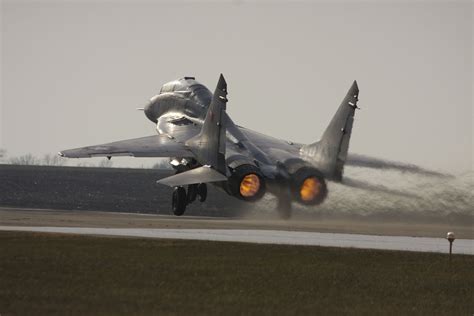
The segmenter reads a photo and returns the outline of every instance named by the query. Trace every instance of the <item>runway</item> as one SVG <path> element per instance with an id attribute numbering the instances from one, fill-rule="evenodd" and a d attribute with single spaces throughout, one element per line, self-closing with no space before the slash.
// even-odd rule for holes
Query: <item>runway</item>
<path id="1" fill-rule="evenodd" d="M 183 229 L 107 228 L 67 227 L 37 227 L 15 226 L 0 226 L 0 231 L 15 231 L 93 235 L 175 239 L 185 239 L 232 242 L 258 243 L 265 244 L 303 245 L 312 246 L 341 247 L 368 249 L 377 249 L 424 252 L 431 252 L 446 253 L 448 249 L 448 244 L 447 240 L 440 238 L 393 236 L 383 236 L 352 234 L 328 233 L 270 230 L 232 229 Z M 459 239 L 454 242 L 454 253 L 474 255 L 474 240 Z"/>
<path id="2" fill-rule="evenodd" d="M 371 220 L 343 218 L 313 217 L 298 215 L 289 220 L 280 220 L 276 214 L 263 214 L 259 216 L 235 217 L 177 216 L 149 214 L 88 211 L 38 209 L 0 208 L 0 226 L 28 226 L 51 227 L 77 227 L 100 228 L 152 228 L 175 229 L 231 229 L 291 231 L 371 235 L 398 236 L 426 237 L 443 238 L 448 231 L 454 231 L 458 239 L 474 239 L 474 231 L 470 222 L 466 221 L 463 225 L 451 223 L 447 221 L 443 223 L 434 223 L 415 221 Z"/>
<path id="3" fill-rule="evenodd" d="M 448 231 L 454 231 L 458 239 L 454 243 L 454 253 L 474 254 L 474 237 L 471 223 L 462 226 L 449 224 L 410 223 L 382 221 L 357 221 L 341 219 L 294 218 L 286 221 L 266 216 L 255 218 L 223 218 L 196 216 L 185 216 L 181 217 L 162 215 L 106 212 L 0 208 L 0 231 L 21 231 L 55 233 L 132 237 L 186 239 L 274 244 L 362 248 L 447 253 L 449 242 L 443 238 Z"/>

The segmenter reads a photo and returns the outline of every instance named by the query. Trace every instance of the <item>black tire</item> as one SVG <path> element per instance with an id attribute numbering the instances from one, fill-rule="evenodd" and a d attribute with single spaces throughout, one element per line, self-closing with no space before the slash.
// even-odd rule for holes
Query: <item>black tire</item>
<path id="1" fill-rule="evenodd" d="M 201 183 L 200 185 L 199 183 L 197 190 L 199 197 L 199 201 L 201 202 L 205 202 L 207 198 L 207 185 L 205 183 Z"/>
<path id="2" fill-rule="evenodd" d="M 187 196 L 187 204 L 190 204 L 196 200 L 198 193 L 198 185 L 196 184 L 190 184 L 192 185 L 188 185 Z"/>
<path id="3" fill-rule="evenodd" d="M 172 197 L 172 208 L 174 215 L 179 216 L 183 215 L 186 209 L 187 202 L 186 197 L 186 190 L 182 187 L 175 187 Z"/>

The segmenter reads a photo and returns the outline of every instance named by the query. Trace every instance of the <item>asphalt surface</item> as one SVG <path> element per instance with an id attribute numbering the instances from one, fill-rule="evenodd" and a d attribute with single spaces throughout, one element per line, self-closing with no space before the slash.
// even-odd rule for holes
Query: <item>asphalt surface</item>
<path id="1" fill-rule="evenodd" d="M 424 237 L 443 238 L 448 231 L 454 231 L 459 239 L 474 239 L 474 231 L 470 222 L 466 222 L 464 225 L 448 223 L 439 224 L 433 223 L 424 223 L 405 221 L 374 220 L 369 218 L 364 220 L 359 220 L 344 218 L 320 218 L 297 213 L 289 220 L 282 220 L 275 214 L 264 214 L 241 217 L 230 217 L 226 218 L 206 216 L 182 216 L 134 213 L 108 212 L 77 210 L 59 210 L 12 208 L 0 208 L 0 226 L 84 227 L 107 228 L 156 228 L 197 229 L 243 229 L 297 231 L 332 233 L 340 233 L 376 235 Z"/>
<path id="2" fill-rule="evenodd" d="M 10 165 L 0 165 L 0 206 L 6 207 L 51 209 L 64 210 L 100 210 L 100 211 L 161 214 L 170 214 L 172 189 L 166 186 L 157 184 L 156 180 L 175 174 L 172 170 L 111 168 L 61 167 Z M 217 189 L 213 186 L 208 186 L 208 200 L 203 203 L 194 203 L 187 208 L 186 213 L 190 215 L 227 217 L 246 212 L 242 208 L 244 202 L 238 200 Z"/>
<path id="3" fill-rule="evenodd" d="M 193 216 L 178 217 L 161 215 L 81 211 L 63 211 L 3 208 L 0 212 L 0 231 L 19 231 L 133 237 L 183 239 L 243 242 L 257 243 L 361 248 L 444 253 L 448 251 L 449 242 L 444 238 L 447 231 L 454 231 L 458 238 L 454 243 L 454 253 L 474 255 L 474 242 L 472 234 L 472 226 L 456 227 L 445 225 L 427 225 L 399 223 L 381 223 L 339 220 L 312 220 L 301 218 L 285 221 L 274 218 L 247 218 L 225 219 L 213 217 Z"/>
<path id="4" fill-rule="evenodd" d="M 352 234 L 322 233 L 289 231 L 263 230 L 221 229 L 157 229 L 135 228 L 95 228 L 73 227 L 32 227 L 10 226 L 0 226 L 0 230 L 7 231 L 20 231 L 50 233 L 58 233 L 88 235 L 96 235 L 132 237 L 203 240 L 231 242 L 239 242 L 269 244 L 304 245 L 313 246 L 346 247 L 368 249 L 375 249 L 445 253 L 448 248 L 448 243 L 445 239 L 439 238 L 395 236 L 383 236 Z M 474 255 L 474 240 L 459 239 L 455 241 L 455 253 Z"/>

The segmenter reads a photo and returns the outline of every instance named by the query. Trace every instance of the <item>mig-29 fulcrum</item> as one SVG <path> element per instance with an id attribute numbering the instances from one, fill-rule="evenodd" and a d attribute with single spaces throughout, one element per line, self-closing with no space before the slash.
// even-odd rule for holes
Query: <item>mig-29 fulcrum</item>
<path id="1" fill-rule="evenodd" d="M 62 151 L 58 154 L 64 157 L 76 158 L 125 156 L 144 157 L 170 157 L 170 163 L 176 171 L 175 175 L 159 180 L 158 183 L 174 187 L 172 198 L 172 210 L 175 215 L 183 215 L 187 205 L 198 199 L 202 202 L 207 198 L 207 185 L 212 184 L 222 189 L 230 195 L 244 201 L 253 202 L 258 200 L 268 193 L 275 195 L 278 200 L 277 209 L 282 218 L 291 217 L 291 202 L 307 205 L 316 205 L 322 203 L 327 195 L 326 179 L 334 181 L 341 181 L 347 156 L 355 111 L 357 107 L 359 90 L 355 80 L 319 141 L 307 145 L 290 142 L 264 135 L 243 127 L 236 125 L 226 112 L 227 96 L 227 83 L 221 74 L 214 94 L 192 77 L 187 77 L 167 83 L 162 87 L 159 94 L 153 97 L 143 109 L 146 117 L 156 125 L 157 135 Z"/>

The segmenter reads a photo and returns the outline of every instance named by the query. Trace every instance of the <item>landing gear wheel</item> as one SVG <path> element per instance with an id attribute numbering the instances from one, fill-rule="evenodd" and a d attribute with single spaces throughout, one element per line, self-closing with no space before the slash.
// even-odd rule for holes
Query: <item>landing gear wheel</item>
<path id="1" fill-rule="evenodd" d="M 207 196 L 207 185 L 204 183 L 202 183 L 198 185 L 197 191 L 199 196 L 200 196 L 199 200 L 200 202 L 204 202 L 206 200 Z"/>
<path id="2" fill-rule="evenodd" d="M 188 185 L 187 196 L 187 204 L 190 204 L 195 201 L 198 193 L 197 189 L 198 185 L 196 184 L 190 184 L 192 185 Z"/>
<path id="3" fill-rule="evenodd" d="M 179 216 L 183 215 L 185 211 L 187 203 L 186 194 L 186 190 L 182 187 L 175 187 L 172 197 L 172 208 L 174 215 Z"/>

